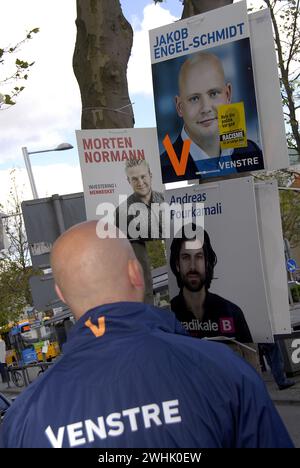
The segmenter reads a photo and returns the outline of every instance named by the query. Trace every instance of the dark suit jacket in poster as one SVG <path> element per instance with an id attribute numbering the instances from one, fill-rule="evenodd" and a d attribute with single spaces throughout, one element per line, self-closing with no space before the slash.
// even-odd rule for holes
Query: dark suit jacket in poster
<path id="1" fill-rule="evenodd" d="M 201 175 L 195 175 L 199 170 L 196 166 L 193 159 L 189 153 L 185 175 L 181 176 L 177 176 L 168 155 L 166 151 L 160 155 L 163 183 L 176 182 L 185 180 L 202 179 Z M 237 173 L 253 171 L 264 169 L 264 164 L 262 151 L 260 149 L 253 141 L 247 139 L 248 146 L 244 148 L 235 148 L 231 157 L 232 161 L 235 161 L 246 158 L 250 158 L 258 157 L 258 163 L 250 167 L 248 166 L 242 166 L 236 168 Z M 181 155 L 183 146 L 183 141 L 180 134 L 173 144 L 174 150 L 179 159 Z M 218 176 L 222 176 L 221 172 Z"/>

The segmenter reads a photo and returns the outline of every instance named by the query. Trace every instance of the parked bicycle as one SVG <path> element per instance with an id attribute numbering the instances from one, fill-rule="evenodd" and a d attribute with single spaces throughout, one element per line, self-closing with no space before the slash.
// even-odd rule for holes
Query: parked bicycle
<path id="1" fill-rule="evenodd" d="M 9 370 L 11 379 L 15 386 L 19 387 L 23 387 L 25 383 L 24 380 L 22 373 L 18 370 L 14 369 L 14 367 L 10 365 Z"/>

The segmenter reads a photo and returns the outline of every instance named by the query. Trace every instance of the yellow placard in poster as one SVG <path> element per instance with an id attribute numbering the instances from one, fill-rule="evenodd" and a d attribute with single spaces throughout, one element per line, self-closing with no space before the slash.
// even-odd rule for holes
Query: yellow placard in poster
<path id="1" fill-rule="evenodd" d="M 247 137 L 244 104 L 242 101 L 237 103 L 232 103 L 218 106 L 218 121 L 220 137 L 220 141 L 221 149 L 238 148 L 247 147 Z"/>

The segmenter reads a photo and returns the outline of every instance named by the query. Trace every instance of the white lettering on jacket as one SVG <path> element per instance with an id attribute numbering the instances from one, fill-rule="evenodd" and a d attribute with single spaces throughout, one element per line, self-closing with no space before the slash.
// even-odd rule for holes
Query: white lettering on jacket
<path id="1" fill-rule="evenodd" d="M 135 432 L 142 428 L 150 429 L 153 426 L 160 426 L 166 424 L 173 424 L 182 422 L 179 410 L 179 401 L 176 399 L 162 402 L 160 405 L 154 403 L 132 408 L 126 409 L 121 412 L 114 412 L 105 416 L 98 416 L 95 420 L 89 419 L 72 423 L 65 426 L 62 426 L 55 430 L 50 425 L 46 428 L 45 433 L 50 443 L 53 448 L 61 448 L 64 446 L 74 447 L 87 444 L 94 442 L 95 438 L 104 439 L 108 437 L 116 437 L 121 435 L 127 431 Z"/>

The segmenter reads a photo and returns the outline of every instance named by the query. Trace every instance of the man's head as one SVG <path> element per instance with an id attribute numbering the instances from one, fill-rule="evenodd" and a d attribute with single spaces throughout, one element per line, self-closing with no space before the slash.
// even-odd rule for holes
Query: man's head
<path id="1" fill-rule="evenodd" d="M 151 189 L 152 178 L 152 174 L 148 162 L 144 160 L 133 160 L 135 159 L 126 161 L 125 168 L 127 179 L 133 190 L 141 199 L 146 198 L 151 196 L 152 188 Z"/>
<path id="2" fill-rule="evenodd" d="M 124 238 L 99 238 L 96 231 L 97 221 L 91 221 L 74 226 L 59 237 L 54 244 L 51 254 L 51 262 L 57 294 L 63 302 L 67 303 L 77 319 L 88 310 L 99 305 L 122 301 L 131 301 L 142 302 L 144 295 L 144 283 L 142 270 L 135 256 L 132 248 L 128 240 Z"/>
<path id="3" fill-rule="evenodd" d="M 208 139 L 219 138 L 218 119 L 217 107 L 222 104 L 227 104 L 231 102 L 231 83 L 225 83 L 224 69 L 221 62 L 217 56 L 209 53 L 200 52 L 187 59 L 181 67 L 179 75 L 179 94 L 175 99 L 177 112 L 179 116 L 183 118 L 185 130 L 193 141 L 200 146 Z"/>
<path id="4" fill-rule="evenodd" d="M 207 291 L 209 289 L 213 276 L 214 268 L 217 262 L 217 257 L 211 246 L 210 239 L 206 231 L 204 231 L 204 239 L 203 241 L 196 237 L 189 239 L 184 235 L 184 228 L 181 233 L 181 237 L 176 237 L 172 240 L 170 255 L 170 264 L 172 272 L 176 277 L 178 286 L 180 289 L 184 287 L 190 291 L 195 292 L 200 291 L 204 286 Z"/>

